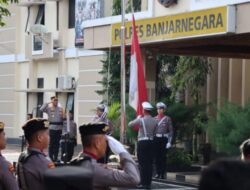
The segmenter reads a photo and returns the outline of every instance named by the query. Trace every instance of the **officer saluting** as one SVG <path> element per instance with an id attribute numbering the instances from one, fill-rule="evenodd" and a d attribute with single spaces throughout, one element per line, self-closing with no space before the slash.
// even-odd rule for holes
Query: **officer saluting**
<path id="1" fill-rule="evenodd" d="M 156 132 L 154 140 L 155 148 L 155 158 L 156 170 L 156 174 L 155 178 L 159 178 L 163 179 L 165 178 L 166 168 L 166 149 L 170 148 L 173 134 L 173 128 L 171 118 L 168 116 L 164 115 L 165 109 L 166 111 L 166 106 L 164 103 L 160 102 L 156 104 L 158 115 L 155 117 L 158 123 L 158 125 L 156 128 Z"/>
<path id="2" fill-rule="evenodd" d="M 17 182 L 13 174 L 14 173 L 14 169 L 13 165 L 4 158 L 1 153 L 1 150 L 5 149 L 6 145 L 6 141 L 4 129 L 5 124 L 2 122 L 0 122 L 0 190 L 17 190 L 19 189 L 17 183 Z"/>
<path id="3" fill-rule="evenodd" d="M 153 139 L 155 134 L 155 130 L 157 126 L 157 122 L 151 115 L 151 110 L 153 109 L 152 105 L 148 102 L 143 102 L 142 104 L 144 116 L 142 118 L 138 118 L 132 121 L 127 125 L 130 127 L 134 127 L 139 126 L 138 139 L 138 146 L 137 155 L 138 159 L 141 178 L 141 183 L 139 187 L 137 188 L 148 189 L 149 189 L 151 185 L 152 177 L 153 157 Z"/>
<path id="4" fill-rule="evenodd" d="M 80 163 L 81 167 L 86 167 L 86 162 L 90 162 L 90 165 L 92 165 L 94 173 L 93 184 L 95 190 L 100 189 L 110 189 L 110 187 L 115 187 L 128 186 L 132 187 L 137 185 L 139 182 L 139 173 L 136 164 L 133 160 L 131 156 L 125 149 L 122 144 L 110 136 L 105 135 L 110 128 L 104 123 L 91 123 L 85 124 L 80 126 L 79 130 L 81 135 L 82 143 L 84 149 L 80 157 L 84 160 Z M 104 156 L 107 147 L 107 143 L 114 154 L 119 155 L 121 162 L 122 170 L 112 169 L 103 164 L 97 163 L 97 160 Z"/>
<path id="5" fill-rule="evenodd" d="M 43 150 L 47 148 L 49 143 L 49 139 L 48 128 L 49 125 L 48 120 L 44 119 L 37 118 L 28 120 L 26 124 L 21 128 L 24 130 L 24 134 L 29 146 L 26 154 L 22 152 L 18 160 L 17 174 L 20 187 L 24 190 L 44 190 L 44 182 L 43 180 L 44 174 L 47 169 L 51 169 L 55 167 L 53 162 L 43 153 Z"/>
<path id="6" fill-rule="evenodd" d="M 44 112 L 48 114 L 49 128 L 50 141 L 49 148 L 49 156 L 54 162 L 58 161 L 58 157 L 60 141 L 62 132 L 63 120 L 64 116 L 64 112 L 63 108 L 58 105 L 58 98 L 54 96 L 52 97 L 51 98 L 51 102 L 43 104 L 41 108 L 40 107 L 40 111 Z"/>

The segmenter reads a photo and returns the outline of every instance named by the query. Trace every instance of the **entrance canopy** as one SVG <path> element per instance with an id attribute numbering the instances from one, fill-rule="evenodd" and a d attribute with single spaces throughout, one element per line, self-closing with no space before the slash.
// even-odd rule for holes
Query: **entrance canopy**
<path id="1" fill-rule="evenodd" d="M 250 3 L 244 3 L 246 4 L 233 5 L 198 11 L 169 16 L 159 17 L 136 21 L 137 31 L 141 47 L 155 52 L 180 55 L 192 55 L 218 57 L 243 58 L 250 58 L 250 23 L 248 18 L 250 18 Z M 120 45 L 120 23 L 117 24 L 88 28 L 84 30 L 85 39 L 93 39 L 85 41 L 85 48 L 90 49 L 95 49 L 106 50 L 110 48 L 118 48 Z M 126 44 L 131 44 L 132 29 L 131 22 L 126 22 Z M 103 33 L 112 34 L 109 38 L 103 38 Z"/>

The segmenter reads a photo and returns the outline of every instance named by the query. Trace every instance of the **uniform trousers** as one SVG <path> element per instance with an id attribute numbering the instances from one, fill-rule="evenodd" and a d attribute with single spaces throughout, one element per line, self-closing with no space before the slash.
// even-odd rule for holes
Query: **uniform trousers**
<path id="1" fill-rule="evenodd" d="M 57 161 L 58 157 L 60 142 L 62 131 L 63 130 L 51 130 L 50 128 L 49 133 L 50 138 L 49 151 L 49 156 L 53 162 Z"/>
<path id="2" fill-rule="evenodd" d="M 155 155 L 154 157 L 156 169 L 156 173 L 162 177 L 164 177 L 164 176 L 166 172 L 166 155 L 167 151 L 166 146 L 168 139 L 165 137 L 155 137 L 154 140 L 154 149 Z"/>
<path id="3" fill-rule="evenodd" d="M 71 140 L 68 140 L 68 142 L 62 141 L 61 144 L 61 160 L 65 162 L 69 162 L 72 158 L 74 153 L 74 148 L 76 144 L 75 141 Z"/>
<path id="4" fill-rule="evenodd" d="M 153 161 L 153 140 L 141 140 L 143 141 L 138 141 L 137 152 L 138 161 L 139 165 L 139 169 L 141 178 L 141 182 L 140 184 L 144 186 L 150 186 L 151 184 L 152 179 Z"/>

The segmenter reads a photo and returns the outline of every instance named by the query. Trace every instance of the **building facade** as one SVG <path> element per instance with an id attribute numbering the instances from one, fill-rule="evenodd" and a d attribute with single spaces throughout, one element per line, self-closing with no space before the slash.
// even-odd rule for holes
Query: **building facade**
<path id="1" fill-rule="evenodd" d="M 99 73 L 102 68 L 101 60 L 105 59 L 105 51 L 111 51 L 120 47 L 120 31 L 121 15 L 112 16 L 112 1 L 95 0 L 20 0 L 18 5 L 10 5 L 11 17 L 6 18 L 6 26 L 0 29 L 0 120 L 6 123 L 7 136 L 11 138 L 17 138 L 22 134 L 21 127 L 25 121 L 27 113 L 32 113 L 36 116 L 43 116 L 38 110 L 41 104 L 50 101 L 50 96 L 57 95 L 62 106 L 74 112 L 74 119 L 79 124 L 90 121 L 93 116 L 96 105 L 102 101 L 103 97 L 99 96 L 95 91 L 103 88 L 98 82 L 103 78 Z M 183 0 L 172 1 L 164 6 L 164 1 L 141 0 L 141 11 L 135 13 L 136 22 L 145 70 L 146 83 L 149 97 L 153 103 L 155 99 L 156 54 L 208 56 L 212 60 L 214 71 L 208 78 L 207 85 L 204 89 L 203 102 L 215 101 L 220 108 L 223 98 L 243 106 L 250 97 L 250 89 L 249 85 L 250 79 L 250 26 L 247 19 L 250 15 L 250 0 L 224 0 L 220 1 L 208 0 Z M 129 49 L 131 34 L 131 14 L 126 14 L 126 43 Z M 187 104 L 192 103 L 186 91 L 185 101 Z"/>

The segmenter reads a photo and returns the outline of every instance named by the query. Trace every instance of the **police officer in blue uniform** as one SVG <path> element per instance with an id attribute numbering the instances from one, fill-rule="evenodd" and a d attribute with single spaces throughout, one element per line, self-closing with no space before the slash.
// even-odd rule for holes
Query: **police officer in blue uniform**
<path id="1" fill-rule="evenodd" d="M 6 145 L 6 141 L 4 129 L 5 125 L 3 122 L 0 122 L 0 190 L 19 190 L 17 182 L 14 176 L 14 168 L 12 164 L 6 160 L 4 156 L 1 154 L 1 150 L 5 149 Z"/>
<path id="2" fill-rule="evenodd" d="M 46 170 L 55 168 L 54 163 L 49 159 L 43 151 L 48 148 L 49 142 L 49 132 L 48 130 L 49 124 L 48 120 L 39 118 L 34 118 L 26 122 L 22 128 L 24 132 L 25 137 L 28 143 L 28 148 L 27 152 L 23 152 L 19 157 L 18 161 L 17 170 L 18 179 L 20 188 L 24 190 L 45 190 L 44 185 L 44 174 Z"/>
<path id="3" fill-rule="evenodd" d="M 156 128 L 156 131 L 154 139 L 155 160 L 156 170 L 156 174 L 155 178 L 165 179 L 166 167 L 166 157 L 167 151 L 165 151 L 171 147 L 171 146 L 173 134 L 173 128 L 171 118 L 168 116 L 164 115 L 164 113 L 166 109 L 166 105 L 162 102 L 158 102 L 156 105 L 158 114 L 155 118 L 157 120 L 158 124 Z"/>
<path id="4" fill-rule="evenodd" d="M 129 122 L 128 126 L 133 128 L 139 126 L 138 139 L 137 155 L 139 164 L 139 167 L 141 179 L 140 187 L 139 185 L 138 188 L 145 189 L 150 189 L 151 187 L 152 175 L 153 163 L 153 159 L 154 145 L 153 140 L 155 133 L 155 132 L 157 125 L 157 121 L 151 116 L 151 112 L 153 108 L 151 104 L 148 102 L 144 102 L 142 103 L 143 111 L 143 117 L 136 118 L 136 119 L 130 122 Z"/>
<path id="5" fill-rule="evenodd" d="M 109 131 L 109 127 L 104 123 L 90 123 L 81 125 L 79 129 L 80 131 L 83 148 L 83 152 L 77 159 L 80 163 L 79 165 L 84 168 L 89 167 L 89 163 L 93 168 L 93 184 L 94 190 L 107 190 L 113 187 L 135 187 L 138 185 L 140 178 L 138 169 L 136 164 L 132 157 L 123 146 L 119 141 L 110 136 L 106 135 L 107 131 Z M 97 163 L 97 160 L 104 156 L 106 151 L 107 146 L 109 146 L 112 152 L 120 157 L 121 170 L 113 169 L 109 167 L 105 164 Z"/>
<path id="6" fill-rule="evenodd" d="M 49 148 L 49 155 L 53 162 L 54 160 L 54 162 L 58 161 L 58 157 L 60 142 L 62 132 L 63 120 L 64 116 L 64 112 L 63 108 L 58 105 L 58 98 L 54 96 L 52 97 L 51 98 L 51 102 L 47 103 L 44 104 L 39 110 L 48 114 L 49 128 L 50 141 Z"/>

